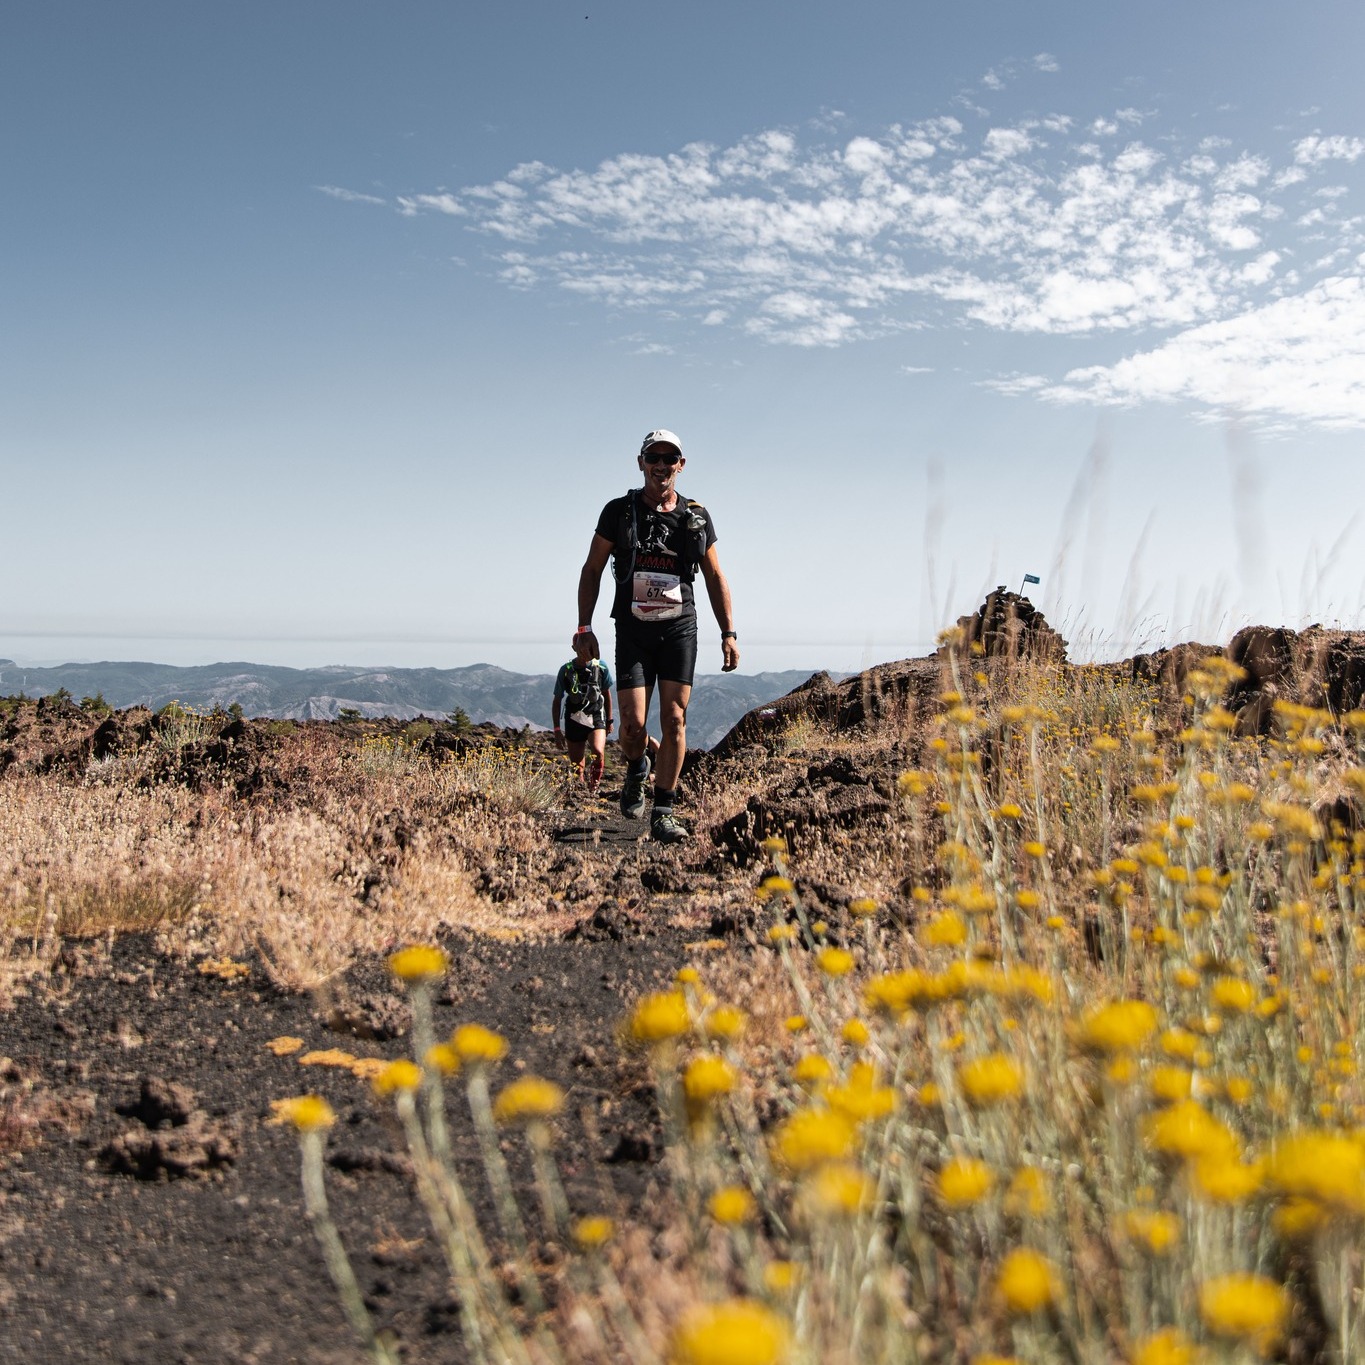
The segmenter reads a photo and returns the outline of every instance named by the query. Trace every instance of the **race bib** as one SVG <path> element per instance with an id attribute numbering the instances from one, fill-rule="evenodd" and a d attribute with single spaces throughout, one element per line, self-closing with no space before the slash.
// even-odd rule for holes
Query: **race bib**
<path id="1" fill-rule="evenodd" d="M 632 614 L 635 619 L 650 621 L 667 621 L 681 616 L 683 609 L 682 581 L 678 575 L 640 570 L 636 570 L 633 576 Z"/>

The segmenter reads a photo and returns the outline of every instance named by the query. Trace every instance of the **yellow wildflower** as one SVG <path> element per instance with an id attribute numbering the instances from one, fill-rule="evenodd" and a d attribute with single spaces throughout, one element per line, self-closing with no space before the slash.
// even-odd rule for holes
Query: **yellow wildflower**
<path id="1" fill-rule="evenodd" d="M 574 1225 L 573 1230 L 574 1239 L 579 1246 L 589 1250 L 599 1247 L 612 1238 L 615 1232 L 615 1223 L 611 1218 L 599 1215 L 590 1215 L 579 1219 Z"/>
<path id="2" fill-rule="evenodd" d="M 821 971 L 832 977 L 841 977 L 849 973 L 855 965 L 854 957 L 848 950 L 831 946 L 824 946 L 816 954 L 817 964 Z"/>
<path id="3" fill-rule="evenodd" d="M 964 1093 L 974 1106 L 984 1108 L 1018 1097 L 1023 1087 L 1023 1069 L 1012 1059 L 1001 1053 L 996 1052 L 962 1063 L 958 1069 L 958 1079 Z"/>
<path id="4" fill-rule="evenodd" d="M 799 1172 L 811 1170 L 828 1161 L 845 1159 L 852 1153 L 856 1142 L 856 1128 L 852 1121 L 840 1112 L 824 1109 L 802 1109 L 789 1116 L 776 1131 L 773 1141 L 774 1158 L 789 1170 Z"/>
<path id="5" fill-rule="evenodd" d="M 1148 1077 L 1149 1088 L 1154 1098 L 1164 1103 L 1170 1103 L 1189 1098 L 1192 1092 L 1193 1074 L 1187 1068 L 1164 1065 L 1153 1067 Z"/>
<path id="6" fill-rule="evenodd" d="M 850 914 L 858 918 L 869 918 L 875 916 L 878 908 L 875 900 L 870 897 L 858 897 L 849 901 L 848 908 Z"/>
<path id="7" fill-rule="evenodd" d="M 1316 1234 L 1327 1221 L 1327 1211 L 1311 1199 L 1290 1198 L 1276 1208 L 1272 1215 L 1272 1226 L 1279 1235 L 1290 1241 L 1304 1240 Z"/>
<path id="8" fill-rule="evenodd" d="M 421 1069 L 413 1062 L 406 1059 L 399 1059 L 389 1062 L 373 1079 L 372 1084 L 375 1091 L 380 1096 L 414 1091 L 420 1086 L 422 1078 Z"/>
<path id="9" fill-rule="evenodd" d="M 953 1208 L 965 1208 L 975 1204 L 988 1195 L 994 1184 L 994 1176 L 989 1166 L 977 1159 L 968 1157 L 955 1157 L 946 1162 L 939 1171 L 937 1180 L 939 1193 L 945 1204 Z"/>
<path id="10" fill-rule="evenodd" d="M 1216 1154 L 1194 1160 L 1186 1170 L 1191 1189 L 1199 1196 L 1211 1202 L 1234 1205 L 1246 1202 L 1260 1190 L 1265 1180 L 1265 1168 L 1262 1162 L 1245 1163 L 1226 1154 Z"/>
<path id="11" fill-rule="evenodd" d="M 1012 1180 L 1005 1198 L 1005 1211 L 1013 1216 L 1040 1218 L 1045 1216 L 1053 1207 L 1047 1181 L 1042 1171 L 1035 1167 L 1025 1166 L 1018 1170 Z"/>
<path id="12" fill-rule="evenodd" d="M 1365 1215 L 1365 1149 L 1360 1140 L 1325 1131 L 1304 1131 L 1282 1140 L 1273 1152 L 1269 1165 L 1270 1180 L 1285 1195 L 1312 1200 L 1327 1207 L 1359 1216 Z"/>
<path id="13" fill-rule="evenodd" d="M 924 941 L 927 946 L 959 946 L 966 941 L 968 934 L 966 922 L 955 911 L 949 910 L 934 916 L 924 927 Z"/>
<path id="14" fill-rule="evenodd" d="M 800 1058 L 792 1069 L 792 1076 L 801 1086 L 813 1086 L 825 1083 L 832 1079 L 834 1072 L 832 1063 L 822 1055 L 817 1053 L 807 1053 Z"/>
<path id="15" fill-rule="evenodd" d="M 1149 1148 L 1167 1155 L 1188 1159 L 1216 1157 L 1229 1160 L 1237 1149 L 1237 1142 L 1231 1131 L 1196 1101 L 1191 1099 L 1178 1102 L 1148 1119 L 1144 1127 L 1144 1135 Z"/>
<path id="16" fill-rule="evenodd" d="M 787 1017 L 784 1021 L 784 1027 L 788 1033 L 795 1034 L 802 1032 L 809 1026 L 808 1020 L 804 1015 L 796 1014 Z"/>
<path id="17" fill-rule="evenodd" d="M 741 1009 L 731 1005 L 722 1004 L 715 1007 L 707 1016 L 704 1022 L 704 1031 L 708 1037 L 721 1040 L 731 1040 L 740 1036 L 744 1031 L 748 1018 Z"/>
<path id="18" fill-rule="evenodd" d="M 1272 1280 L 1252 1274 L 1237 1273 L 1214 1278 L 1200 1287 L 1198 1296 L 1200 1313 L 1206 1327 L 1215 1335 L 1246 1343 L 1261 1354 L 1268 1354 L 1281 1337 L 1289 1315 L 1289 1298 L 1286 1290 Z"/>
<path id="19" fill-rule="evenodd" d="M 1162 1049 L 1167 1055 L 1187 1061 L 1192 1060 L 1199 1047 L 1199 1038 L 1191 1032 L 1176 1027 L 1165 1031 L 1161 1034 L 1159 1042 Z"/>
<path id="20" fill-rule="evenodd" d="M 675 1330 L 670 1344 L 669 1365 L 779 1365 L 789 1357 L 790 1333 L 783 1319 L 761 1303 L 747 1299 L 733 1299 L 720 1304 L 695 1306 L 685 1314 Z"/>
<path id="21" fill-rule="evenodd" d="M 325 1099 L 315 1094 L 276 1100 L 271 1102 L 273 1114 L 272 1123 L 291 1125 L 302 1134 L 324 1130 L 335 1122 L 335 1114 Z"/>
<path id="22" fill-rule="evenodd" d="M 733 1090 L 737 1078 L 734 1068 L 721 1057 L 708 1053 L 697 1056 L 690 1061 L 683 1074 L 683 1090 L 689 1111 L 695 1118 L 715 1100 L 728 1094 Z"/>
<path id="23" fill-rule="evenodd" d="M 1178 1328 L 1167 1328 L 1136 1343 L 1130 1358 L 1130 1365 L 1197 1365 L 1201 1358 L 1198 1349 Z"/>
<path id="24" fill-rule="evenodd" d="M 265 1048 L 271 1051 L 275 1056 L 280 1057 L 291 1055 L 302 1049 L 304 1045 L 304 1039 L 292 1036 L 280 1036 L 270 1040 L 264 1044 Z"/>
<path id="25" fill-rule="evenodd" d="M 493 1106 L 494 1117 L 500 1123 L 528 1122 L 547 1119 L 559 1113 L 564 1105 L 564 1091 L 555 1083 L 536 1076 L 524 1076 L 512 1082 L 500 1092 Z"/>
<path id="26" fill-rule="evenodd" d="M 471 1065 L 495 1062 L 505 1055 L 507 1048 L 506 1040 L 500 1035 L 479 1024 L 466 1024 L 457 1028 L 451 1038 L 451 1044 L 463 1064 Z"/>
<path id="27" fill-rule="evenodd" d="M 831 1107 L 858 1124 L 889 1115 L 896 1106 L 896 1092 L 889 1087 L 877 1085 L 874 1068 L 865 1063 L 859 1063 L 850 1068 L 848 1083 L 826 1091 L 825 1098 Z"/>
<path id="28" fill-rule="evenodd" d="M 788 1294 L 800 1281 L 802 1268 L 799 1264 L 786 1260 L 777 1260 L 769 1263 L 764 1267 L 763 1276 L 764 1286 L 771 1294 Z"/>
<path id="29" fill-rule="evenodd" d="M 892 1015 L 902 1015 L 912 1008 L 921 1007 L 937 998 L 931 978 L 921 971 L 911 969 L 906 971 L 882 974 L 871 979 L 863 986 L 863 1000 L 869 1009 Z"/>
<path id="30" fill-rule="evenodd" d="M 1180 1232 L 1180 1220 L 1175 1214 L 1160 1210 L 1139 1208 L 1126 1211 L 1119 1220 L 1120 1229 L 1129 1239 L 1145 1248 L 1150 1254 L 1158 1256 L 1164 1255 L 1173 1247 Z"/>
<path id="31" fill-rule="evenodd" d="M 1246 1013 L 1254 1007 L 1257 1001 L 1257 991 L 1251 982 L 1232 976 L 1220 976 L 1212 984 L 1210 990 L 1210 999 L 1215 1006 L 1230 1013 Z"/>
<path id="32" fill-rule="evenodd" d="M 749 1190 L 741 1186 L 725 1186 L 713 1194 L 709 1202 L 709 1208 L 712 1218 L 721 1225 L 732 1226 L 751 1221 L 756 1211 L 756 1203 Z"/>
<path id="33" fill-rule="evenodd" d="M 816 1213 L 826 1215 L 846 1215 L 861 1212 L 872 1204 L 876 1189 L 875 1184 L 859 1165 L 847 1162 L 837 1162 L 821 1166 L 810 1178 L 803 1189 L 803 1195 L 809 1208 Z"/>
<path id="34" fill-rule="evenodd" d="M 1116 1000 L 1094 1007 L 1083 1016 L 1079 1030 L 1080 1043 L 1086 1050 L 1106 1055 L 1137 1050 L 1155 1033 L 1157 1026 L 1157 1013 L 1148 1002 L 1137 1000 Z"/>
<path id="35" fill-rule="evenodd" d="M 404 982 L 416 982 L 432 980 L 444 974 L 448 968 L 449 958 L 445 951 L 432 945 L 412 945 L 392 954 L 388 960 L 389 971 Z"/>
<path id="36" fill-rule="evenodd" d="M 424 1062 L 430 1069 L 443 1075 L 450 1076 L 458 1073 L 461 1063 L 460 1055 L 450 1043 L 438 1043 L 429 1048 L 424 1058 Z"/>
<path id="37" fill-rule="evenodd" d="M 629 1020 L 628 1031 L 631 1038 L 638 1043 L 653 1044 L 680 1037 L 690 1029 L 691 1019 L 686 999 L 681 991 L 674 990 L 647 995 L 639 1001 Z"/>
<path id="38" fill-rule="evenodd" d="M 1026 1248 L 1019 1248 L 1007 1254 L 1000 1267 L 996 1283 L 997 1292 L 1010 1312 L 1018 1316 L 1032 1315 L 1052 1305 L 1059 1296 L 1058 1280 L 1050 1263 L 1037 1252 Z"/>

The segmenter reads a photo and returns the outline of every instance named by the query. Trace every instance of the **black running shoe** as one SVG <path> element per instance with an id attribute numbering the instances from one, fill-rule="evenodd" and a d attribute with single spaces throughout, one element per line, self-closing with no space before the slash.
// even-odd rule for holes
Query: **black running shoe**
<path id="1" fill-rule="evenodd" d="M 633 772 L 628 769 L 625 776 L 620 799 L 620 807 L 622 815 L 631 819 L 638 819 L 643 816 L 645 807 L 645 794 L 651 771 L 650 761 L 646 753 L 645 760 L 645 769 L 641 772 Z"/>
<path id="2" fill-rule="evenodd" d="M 691 837 L 689 831 L 679 822 L 670 809 L 660 810 L 656 809 L 652 814 L 651 825 L 651 838 L 659 843 L 670 844 L 681 842 Z"/>

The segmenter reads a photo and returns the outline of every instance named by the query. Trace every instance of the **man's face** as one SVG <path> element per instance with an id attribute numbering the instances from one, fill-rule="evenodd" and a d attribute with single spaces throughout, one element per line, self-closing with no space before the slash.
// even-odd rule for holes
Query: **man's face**
<path id="1" fill-rule="evenodd" d="M 662 497 L 672 490 L 678 473 L 685 464 L 685 460 L 676 448 L 666 443 L 653 446 L 639 457 L 638 464 L 644 475 L 646 492 Z"/>

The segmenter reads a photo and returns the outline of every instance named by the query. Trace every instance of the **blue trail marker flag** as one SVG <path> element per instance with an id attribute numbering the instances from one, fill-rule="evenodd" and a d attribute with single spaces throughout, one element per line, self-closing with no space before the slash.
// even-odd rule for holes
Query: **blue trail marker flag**
<path id="1" fill-rule="evenodd" d="M 1023 577 L 1024 584 L 1040 584 L 1040 577 L 1030 574 L 1025 574 Z"/>

